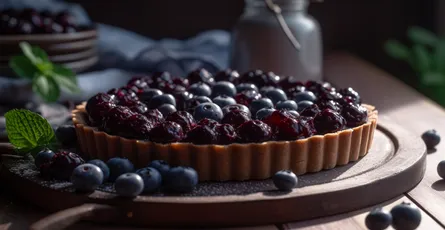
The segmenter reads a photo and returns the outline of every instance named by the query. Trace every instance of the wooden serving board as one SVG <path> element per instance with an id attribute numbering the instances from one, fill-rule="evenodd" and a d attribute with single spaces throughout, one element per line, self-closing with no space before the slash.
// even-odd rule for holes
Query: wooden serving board
<path id="1" fill-rule="evenodd" d="M 34 166 L 25 160 L 4 159 L 0 173 L 1 182 L 25 199 L 49 211 L 61 211 L 34 224 L 31 229 L 49 229 L 49 227 L 60 227 L 85 218 L 91 221 L 153 227 L 211 227 L 261 225 L 303 220 L 346 212 L 370 206 L 393 198 L 411 189 L 422 179 L 425 169 L 426 149 L 421 139 L 408 133 L 400 127 L 380 119 L 375 135 L 374 142 L 368 155 L 356 162 L 329 170 L 300 176 L 298 188 L 290 192 L 277 191 L 270 180 L 240 182 L 206 183 L 199 184 L 193 193 L 182 195 L 161 194 L 145 195 L 130 199 L 116 196 L 111 185 L 105 185 L 93 193 L 89 194 L 75 193 L 68 182 L 43 181 L 39 178 Z"/>

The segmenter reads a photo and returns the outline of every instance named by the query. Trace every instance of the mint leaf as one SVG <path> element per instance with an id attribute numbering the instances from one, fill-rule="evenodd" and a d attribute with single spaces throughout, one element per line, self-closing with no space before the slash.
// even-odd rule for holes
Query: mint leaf
<path id="1" fill-rule="evenodd" d="M 77 82 L 77 78 L 75 77 L 75 73 L 70 69 L 69 69 L 57 64 L 54 64 L 52 73 L 51 75 L 55 81 L 59 84 L 60 87 L 67 90 L 72 93 L 78 93 L 80 92 L 80 88 L 78 86 Z"/>
<path id="2" fill-rule="evenodd" d="M 64 76 L 75 76 L 75 73 L 70 69 L 58 64 L 53 64 L 53 72 L 56 74 Z"/>
<path id="3" fill-rule="evenodd" d="M 20 44 L 19 45 L 24 55 L 34 64 L 38 63 L 40 62 L 38 58 L 33 54 L 31 45 L 29 43 L 25 42 L 20 42 Z"/>
<path id="4" fill-rule="evenodd" d="M 417 70 L 424 74 L 431 71 L 431 63 L 432 59 L 430 54 L 428 50 L 424 47 L 420 45 L 415 45 L 413 48 L 413 52 L 416 62 L 416 64 Z"/>
<path id="5" fill-rule="evenodd" d="M 11 58 L 9 62 L 9 67 L 19 76 L 25 78 L 32 79 L 38 70 L 28 58 L 22 55 L 23 56 L 16 56 Z"/>
<path id="6" fill-rule="evenodd" d="M 435 47 L 434 58 L 434 64 L 436 71 L 441 72 L 439 73 L 445 74 L 445 41 L 442 40 L 438 42 Z"/>
<path id="7" fill-rule="evenodd" d="M 6 122 L 6 130 L 10 143 L 20 152 L 30 151 L 31 150 L 37 148 L 42 145 L 49 145 L 54 139 L 54 132 L 50 124 L 41 116 L 37 114 L 27 110 L 20 109 L 20 110 L 15 109 L 9 111 L 5 114 Z"/>
<path id="8" fill-rule="evenodd" d="M 46 102 L 56 102 L 60 95 L 60 88 L 53 78 L 40 75 L 33 80 L 33 88 L 34 92 L 38 93 Z"/>
<path id="9" fill-rule="evenodd" d="M 443 74 L 435 72 L 427 72 L 422 75 L 420 80 L 423 85 L 432 86 L 444 85 L 445 83 L 445 77 Z"/>
<path id="10" fill-rule="evenodd" d="M 35 46 L 32 46 L 31 50 L 34 56 L 39 59 L 43 62 L 50 62 L 50 61 L 47 54 L 44 50 L 39 47 Z"/>
<path id="11" fill-rule="evenodd" d="M 413 43 L 416 43 L 420 45 L 425 45 L 434 46 L 438 39 L 436 35 L 430 31 L 427 30 L 421 27 L 415 26 L 409 29 L 407 33 L 408 36 Z"/>
<path id="12" fill-rule="evenodd" d="M 396 40 L 389 40 L 385 43 L 384 48 L 385 50 L 388 55 L 396 59 L 401 60 L 408 60 L 410 55 L 410 49 L 398 41 Z"/>
<path id="13" fill-rule="evenodd" d="M 68 76 L 56 75 L 57 76 L 53 76 L 53 80 L 62 88 L 70 92 L 71 93 L 78 93 L 81 91 L 79 87 L 77 85 L 77 81 L 76 77 L 72 76 Z"/>

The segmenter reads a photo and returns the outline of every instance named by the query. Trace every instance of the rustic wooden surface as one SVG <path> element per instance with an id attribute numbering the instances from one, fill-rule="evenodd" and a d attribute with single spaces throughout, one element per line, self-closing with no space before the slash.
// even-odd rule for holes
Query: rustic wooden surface
<path id="1" fill-rule="evenodd" d="M 414 134 L 421 135 L 425 130 L 435 128 L 440 134 L 445 135 L 445 110 L 393 77 L 354 56 L 347 53 L 336 53 L 326 57 L 325 68 L 326 80 L 336 85 L 346 85 L 351 86 L 361 93 L 364 100 L 368 103 L 376 105 L 380 112 L 381 116 L 403 126 Z M 411 201 L 420 207 L 422 211 L 422 224 L 419 229 L 444 229 L 445 225 L 445 181 L 441 181 L 436 171 L 437 163 L 444 158 L 441 152 L 445 151 L 445 144 L 441 143 L 437 148 L 436 152 L 430 153 L 427 157 L 427 167 L 425 176 L 418 186 L 403 196 L 389 201 L 380 205 L 387 209 L 402 201 Z M 265 226 L 240 229 L 309 229 L 313 230 L 332 229 L 366 229 L 363 221 L 370 208 L 365 209 L 330 217 L 295 223 L 278 224 L 274 226 Z M 0 199 L 0 229 L 23 229 L 30 223 L 46 215 L 33 206 L 26 204 L 10 195 L 2 193 Z M 70 229 L 117 229 L 121 230 L 130 228 L 104 227 L 84 223 L 71 227 Z"/>

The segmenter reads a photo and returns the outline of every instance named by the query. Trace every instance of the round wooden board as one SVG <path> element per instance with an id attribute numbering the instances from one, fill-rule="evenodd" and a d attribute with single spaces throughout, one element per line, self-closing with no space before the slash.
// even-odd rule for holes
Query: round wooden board
<path id="1" fill-rule="evenodd" d="M 82 217 L 89 217 L 92 221 L 142 226 L 161 227 L 209 227 L 261 225 L 296 221 L 346 212 L 362 208 L 382 202 L 395 197 L 413 188 L 423 178 L 426 162 L 426 149 L 421 139 L 408 133 L 398 126 L 380 120 L 371 149 L 367 156 L 354 163 L 317 173 L 300 176 L 298 188 L 290 192 L 277 191 L 270 180 L 241 182 L 207 183 L 200 184 L 191 195 L 171 195 L 157 194 L 149 196 L 139 196 L 133 199 L 119 198 L 105 187 L 90 194 L 80 194 L 72 191 L 68 182 L 61 183 L 39 182 L 35 178 L 20 176 L 21 173 L 35 176 L 39 173 L 30 173 L 33 169 L 17 166 L 17 160 L 4 161 L 0 174 L 3 183 L 25 199 L 49 211 L 57 211 L 82 205 L 74 209 L 66 210 L 40 222 L 36 226 L 56 225 L 57 221 L 73 221 L 75 216 Z"/>

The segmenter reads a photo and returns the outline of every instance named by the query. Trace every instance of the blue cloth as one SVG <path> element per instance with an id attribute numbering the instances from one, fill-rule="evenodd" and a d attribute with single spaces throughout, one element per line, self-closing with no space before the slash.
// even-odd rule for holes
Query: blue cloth
<path id="1" fill-rule="evenodd" d="M 216 30 L 204 32 L 190 39 L 182 41 L 171 39 L 165 39 L 157 41 L 123 29 L 103 24 L 98 24 L 99 37 L 98 39 L 99 63 L 89 72 L 78 75 L 79 84 L 83 90 L 83 94 L 75 95 L 62 94 L 62 100 L 68 99 L 83 100 L 98 91 L 104 91 L 110 88 L 120 86 L 130 78 L 132 74 L 139 73 L 149 74 L 158 71 L 168 71 L 177 76 L 183 76 L 187 73 L 197 68 L 205 68 L 211 72 L 215 72 L 228 67 L 230 33 L 220 30 Z M 21 8 L 32 7 L 40 10 L 47 9 L 54 12 L 69 10 L 81 24 L 91 22 L 87 14 L 80 5 L 54 0 L 0 0 L 0 9 L 9 8 Z M 1 84 L 23 84 L 23 81 L 19 81 L 9 78 L 0 77 Z M 0 86 L 0 94 L 3 92 Z"/>

